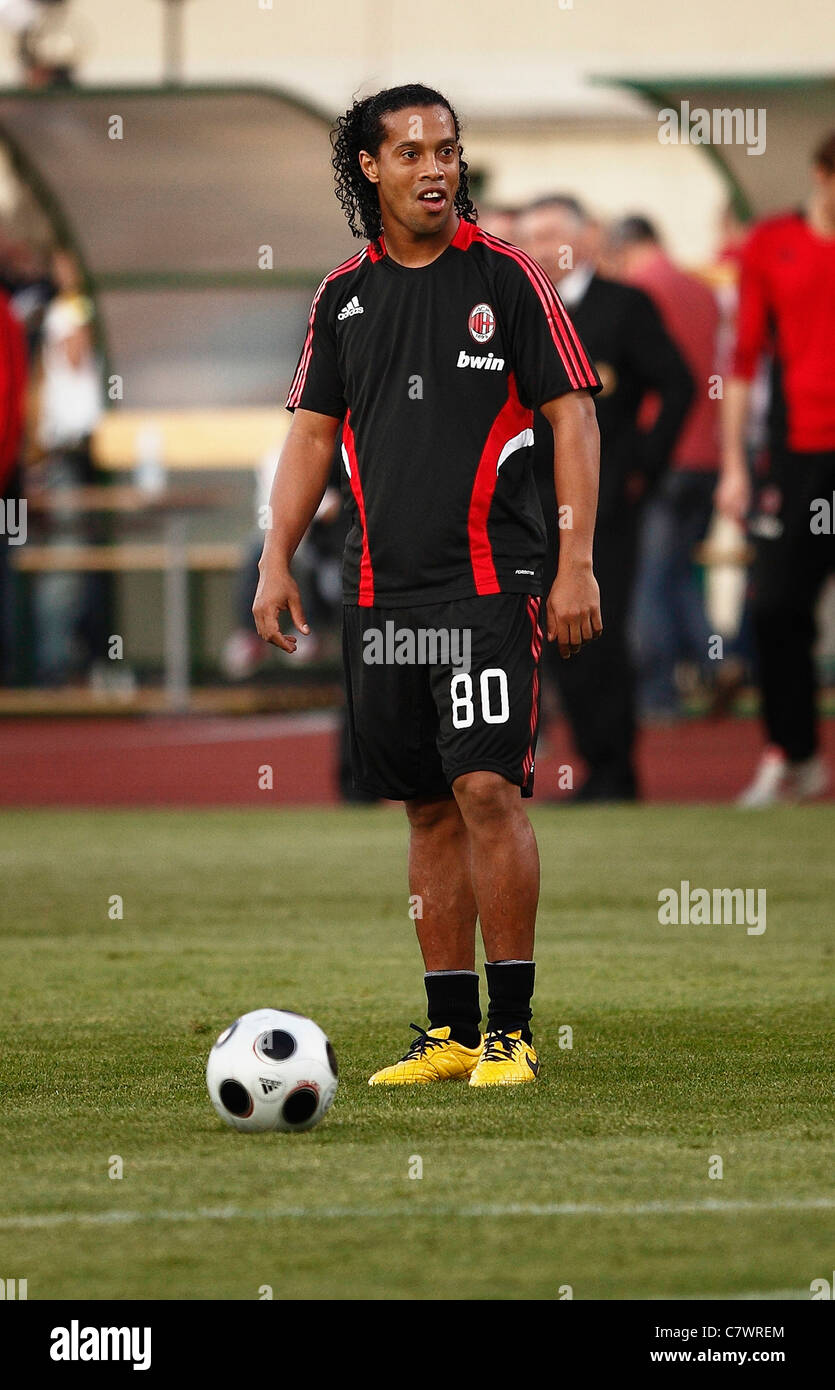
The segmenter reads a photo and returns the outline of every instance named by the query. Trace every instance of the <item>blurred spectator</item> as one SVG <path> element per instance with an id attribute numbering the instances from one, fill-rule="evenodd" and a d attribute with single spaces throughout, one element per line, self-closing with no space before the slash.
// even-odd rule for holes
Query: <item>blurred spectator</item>
<path id="1" fill-rule="evenodd" d="M 488 205 L 478 207 L 478 223 L 487 233 L 516 245 L 516 234 L 519 214 L 517 209 L 506 206 L 497 206 Z"/>
<path id="2" fill-rule="evenodd" d="M 731 379 L 726 386 L 723 411 L 723 458 L 717 505 L 738 522 L 747 518 L 756 549 L 753 573 L 753 623 L 768 744 L 754 778 L 739 800 L 744 806 L 760 807 L 785 798 L 803 800 L 822 794 L 828 786 L 828 772 L 819 752 L 814 653 L 816 603 L 827 575 L 835 570 L 835 262 L 835 131 L 820 144 L 813 156 L 811 192 L 805 209 L 771 217 L 754 228 L 743 250 L 737 337 Z M 745 432 L 753 380 L 763 351 L 772 349 L 777 367 L 775 401 L 783 410 L 772 410 L 770 477 L 752 507 L 752 488 L 747 464 Z"/>
<path id="3" fill-rule="evenodd" d="M 556 196 L 535 202 L 520 218 L 520 245 L 540 263 L 556 285 L 604 383 L 596 402 L 601 438 L 600 493 L 593 562 L 600 587 L 604 634 L 574 659 L 563 662 L 553 646 L 546 645 L 542 668 L 557 682 L 578 750 L 589 768 L 588 778 L 576 795 L 580 801 L 631 800 L 638 795 L 633 755 L 635 738 L 634 673 L 626 630 L 635 569 L 641 501 L 663 475 L 689 406 L 693 390 L 690 375 L 650 298 L 641 290 L 602 278 L 596 273 L 594 253 L 600 233 L 576 198 Z M 548 532 L 549 584 L 554 580 L 559 538 L 554 487 L 552 431 L 539 413 L 535 415 L 535 468 Z M 648 391 L 656 392 L 661 404 L 651 430 L 640 432 L 637 415 Z"/>
<path id="4" fill-rule="evenodd" d="M 739 681 L 739 669 L 718 668 L 709 659 L 710 631 L 701 587 L 693 561 L 694 546 L 704 538 L 711 518 L 719 461 L 718 335 L 720 316 L 716 297 L 701 280 L 680 270 L 663 250 L 656 228 L 643 216 L 627 216 L 616 224 L 611 233 L 611 254 L 620 279 L 644 290 L 655 303 L 667 330 L 688 365 L 696 387 L 694 399 L 673 452 L 670 468 L 647 503 L 642 521 L 638 573 L 636 581 L 633 622 L 641 715 L 655 721 L 674 719 L 680 711 L 674 668 L 684 659 L 695 663 L 709 685 L 717 668 Z"/>
<path id="5" fill-rule="evenodd" d="M 0 497 L 3 525 L 0 534 L 0 684 L 10 684 L 16 676 L 14 654 L 15 601 L 16 589 L 10 563 L 11 558 L 10 537 L 14 529 L 16 544 L 23 518 L 21 510 L 22 490 L 19 464 L 24 419 L 27 369 L 24 333 L 5 294 L 0 291 Z"/>
<path id="6" fill-rule="evenodd" d="M 24 328 L 27 345 L 27 354 L 30 365 L 34 365 L 40 354 L 41 349 L 43 322 L 47 305 L 56 293 L 56 287 L 49 272 L 50 252 L 22 240 L 7 240 L 0 232 L 0 286 L 8 295 L 13 312 Z"/>
<path id="7" fill-rule="evenodd" d="M 585 236 L 586 254 L 590 262 L 594 264 L 598 275 L 607 278 L 618 278 L 613 275 L 607 262 L 608 236 L 608 225 L 600 219 L 591 216 L 586 209 L 586 231 Z"/>
<path id="8" fill-rule="evenodd" d="M 238 682 L 250 679 L 263 665 L 268 649 L 254 630 L 252 618 L 252 603 L 259 576 L 258 563 L 263 546 L 263 530 L 247 541 L 244 555 L 234 583 L 234 605 L 235 625 L 225 640 L 220 655 L 220 667 L 227 679 Z M 277 451 L 269 451 L 260 460 L 254 473 L 255 495 L 255 510 L 260 519 L 268 505 L 271 486 L 279 456 Z"/>
<path id="9" fill-rule="evenodd" d="M 81 47 L 73 29 L 67 22 L 65 0 L 0 0 L 0 25 L 16 35 L 19 59 L 22 67 L 24 84 L 29 88 L 39 90 L 52 87 L 72 86 Z"/>
<path id="10" fill-rule="evenodd" d="M 42 16 L 43 12 L 38 0 L 0 0 L 0 26 L 16 34 L 20 34 L 31 28 Z"/>
<path id="11" fill-rule="evenodd" d="M 309 635 L 300 637 L 296 652 L 290 657 L 278 654 L 293 667 L 322 659 L 329 645 L 322 637 L 329 630 L 337 634 L 342 624 L 342 559 L 349 526 L 348 512 L 343 505 L 342 482 L 344 476 L 341 429 L 336 436 L 329 483 L 313 521 L 296 552 L 293 569 L 301 594 L 303 607 L 312 627 Z M 258 564 L 263 546 L 263 534 L 248 547 L 236 581 L 236 625 L 224 644 L 220 663 L 227 678 L 238 682 L 253 677 L 262 665 L 269 649 L 257 635 L 252 622 L 252 603 L 259 579 Z M 334 782 L 343 801 L 369 804 L 378 801 L 374 795 L 354 787 L 346 713 L 343 701 L 339 717 L 335 750 Z M 259 511 L 268 501 L 279 455 L 265 455 L 256 474 L 256 506 Z"/>
<path id="12" fill-rule="evenodd" d="M 713 263 L 704 269 L 703 277 L 716 295 L 720 314 L 717 354 L 718 370 L 724 378 L 731 374 L 736 338 L 741 262 L 745 243 L 751 224 L 742 221 L 731 205 L 722 210 L 719 220 L 719 244 Z M 760 450 L 767 447 L 767 427 L 769 412 L 771 362 L 768 354 L 763 354 L 756 377 L 752 382 L 746 430 L 746 442 L 753 462 Z"/>
<path id="13" fill-rule="evenodd" d="M 735 660 L 725 679 L 715 684 L 710 712 L 719 715 L 730 707 L 737 692 L 734 676 L 743 684 L 755 667 L 750 612 L 748 543 L 744 527 L 715 507 L 705 542 L 712 557 L 704 572 L 705 607 L 715 631 L 723 635 L 726 655 L 730 654 Z M 717 360 L 723 382 L 730 377 L 736 337 L 741 257 L 750 222 L 742 220 L 732 203 L 719 213 L 717 249 L 712 262 L 700 270 L 700 274 L 716 296 L 720 314 Z M 751 382 L 745 436 L 749 467 L 753 474 L 766 462 L 770 414 L 772 359 L 766 354 L 762 355 L 755 379 Z"/>
<path id="14" fill-rule="evenodd" d="M 29 483 L 48 494 L 52 504 L 44 517 L 47 544 L 82 544 L 90 539 L 89 528 L 73 497 L 74 490 L 93 481 L 94 475 L 90 454 L 90 438 L 103 409 L 100 371 L 95 350 L 92 303 L 82 291 L 79 271 L 72 253 L 60 248 L 54 252 L 52 269 L 57 291 L 44 316 L 37 436 L 40 456 L 32 468 Z M 104 650 L 105 597 L 102 576 L 71 572 L 45 572 L 35 577 L 34 596 L 36 679 L 47 684 L 60 684 L 88 670 Z"/>
<path id="15" fill-rule="evenodd" d="M 340 489 L 340 474 L 342 469 L 340 432 L 335 450 L 330 481 L 312 523 L 299 546 L 294 561 L 294 575 L 299 585 L 303 606 L 311 625 L 311 634 L 302 637 L 290 663 L 294 668 L 321 659 L 323 652 L 321 629 L 339 628 L 342 605 L 341 563 L 348 523 L 343 510 Z M 221 656 L 221 666 L 228 679 L 238 682 L 250 678 L 262 667 L 270 650 L 255 632 L 252 619 L 252 603 L 258 581 L 258 564 L 263 546 L 262 530 L 248 546 L 235 586 L 236 625 L 225 641 Z M 278 460 L 278 453 L 268 453 L 262 460 L 256 472 L 256 510 L 260 513 L 267 506 Z M 288 660 L 285 653 L 278 651 L 278 659 Z"/>

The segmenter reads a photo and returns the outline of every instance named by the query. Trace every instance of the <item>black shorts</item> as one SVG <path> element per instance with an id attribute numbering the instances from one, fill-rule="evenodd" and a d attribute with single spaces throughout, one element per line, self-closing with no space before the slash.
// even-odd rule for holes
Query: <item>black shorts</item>
<path id="1" fill-rule="evenodd" d="M 405 800 L 424 795 L 447 795 L 456 777 L 471 771 L 495 771 L 520 788 L 522 796 L 532 796 L 540 700 L 539 668 L 543 637 L 540 615 L 542 598 L 522 594 L 504 593 L 404 608 L 344 606 L 343 636 L 349 740 L 354 783 L 357 789 L 390 799 Z"/>

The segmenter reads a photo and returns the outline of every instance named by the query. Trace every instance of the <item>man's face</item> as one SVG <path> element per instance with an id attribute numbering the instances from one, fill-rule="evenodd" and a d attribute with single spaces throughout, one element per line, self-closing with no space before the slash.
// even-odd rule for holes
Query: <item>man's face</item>
<path id="1" fill-rule="evenodd" d="M 629 282 L 639 271 L 648 254 L 648 244 L 644 242 L 634 243 L 621 243 L 614 239 L 604 245 L 603 254 L 607 269 L 612 276 Z"/>
<path id="2" fill-rule="evenodd" d="M 386 135 L 376 158 L 363 150 L 360 154 L 360 164 L 366 176 L 377 185 L 381 211 L 385 221 L 395 221 L 417 236 L 432 236 L 443 230 L 454 211 L 454 199 L 460 176 L 458 145 L 451 113 L 442 105 L 406 109 L 383 116 Z"/>
<path id="3" fill-rule="evenodd" d="M 553 282 L 557 282 L 587 258 L 587 235 L 585 229 L 567 209 L 545 207 L 527 212 L 520 218 L 518 230 L 518 244 L 530 255 L 541 264 Z"/>

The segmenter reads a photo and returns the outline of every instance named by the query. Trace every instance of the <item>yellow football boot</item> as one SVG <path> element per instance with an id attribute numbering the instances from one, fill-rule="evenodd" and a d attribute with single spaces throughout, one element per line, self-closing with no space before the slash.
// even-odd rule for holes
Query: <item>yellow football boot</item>
<path id="1" fill-rule="evenodd" d="M 533 1046 L 522 1038 L 520 1030 L 508 1033 L 496 1030 L 487 1032 L 480 1060 L 470 1076 L 469 1086 L 509 1085 L 535 1081 L 541 1065 Z"/>
<path id="2" fill-rule="evenodd" d="M 369 1085 L 399 1085 L 420 1084 L 455 1079 L 467 1079 L 475 1068 L 481 1055 L 481 1043 L 472 1050 L 450 1039 L 450 1028 L 446 1026 L 427 1031 L 414 1024 L 409 1024 L 418 1034 L 405 1055 L 396 1062 L 375 1072 L 369 1080 Z"/>

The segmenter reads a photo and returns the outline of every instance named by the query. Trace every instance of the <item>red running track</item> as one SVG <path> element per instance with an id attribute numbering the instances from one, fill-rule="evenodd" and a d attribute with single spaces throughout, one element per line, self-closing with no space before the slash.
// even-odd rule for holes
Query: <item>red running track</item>
<path id="1" fill-rule="evenodd" d="M 185 806 L 334 804 L 337 800 L 335 773 L 337 716 L 319 713 L 229 718 L 207 717 L 0 720 L 0 804 L 9 806 Z M 760 724 L 754 719 L 729 719 L 719 722 L 696 720 L 642 733 L 639 749 L 640 772 L 645 799 L 663 802 L 731 802 L 748 779 L 762 749 Z M 574 785 L 582 782 L 582 771 L 572 753 L 566 726 L 559 721 L 550 725 L 537 758 L 535 803 L 557 793 L 560 769 L 573 764 Z M 835 770 L 835 720 L 823 724 L 824 751 Z M 266 764 L 272 768 L 272 789 L 258 787 Z"/>

